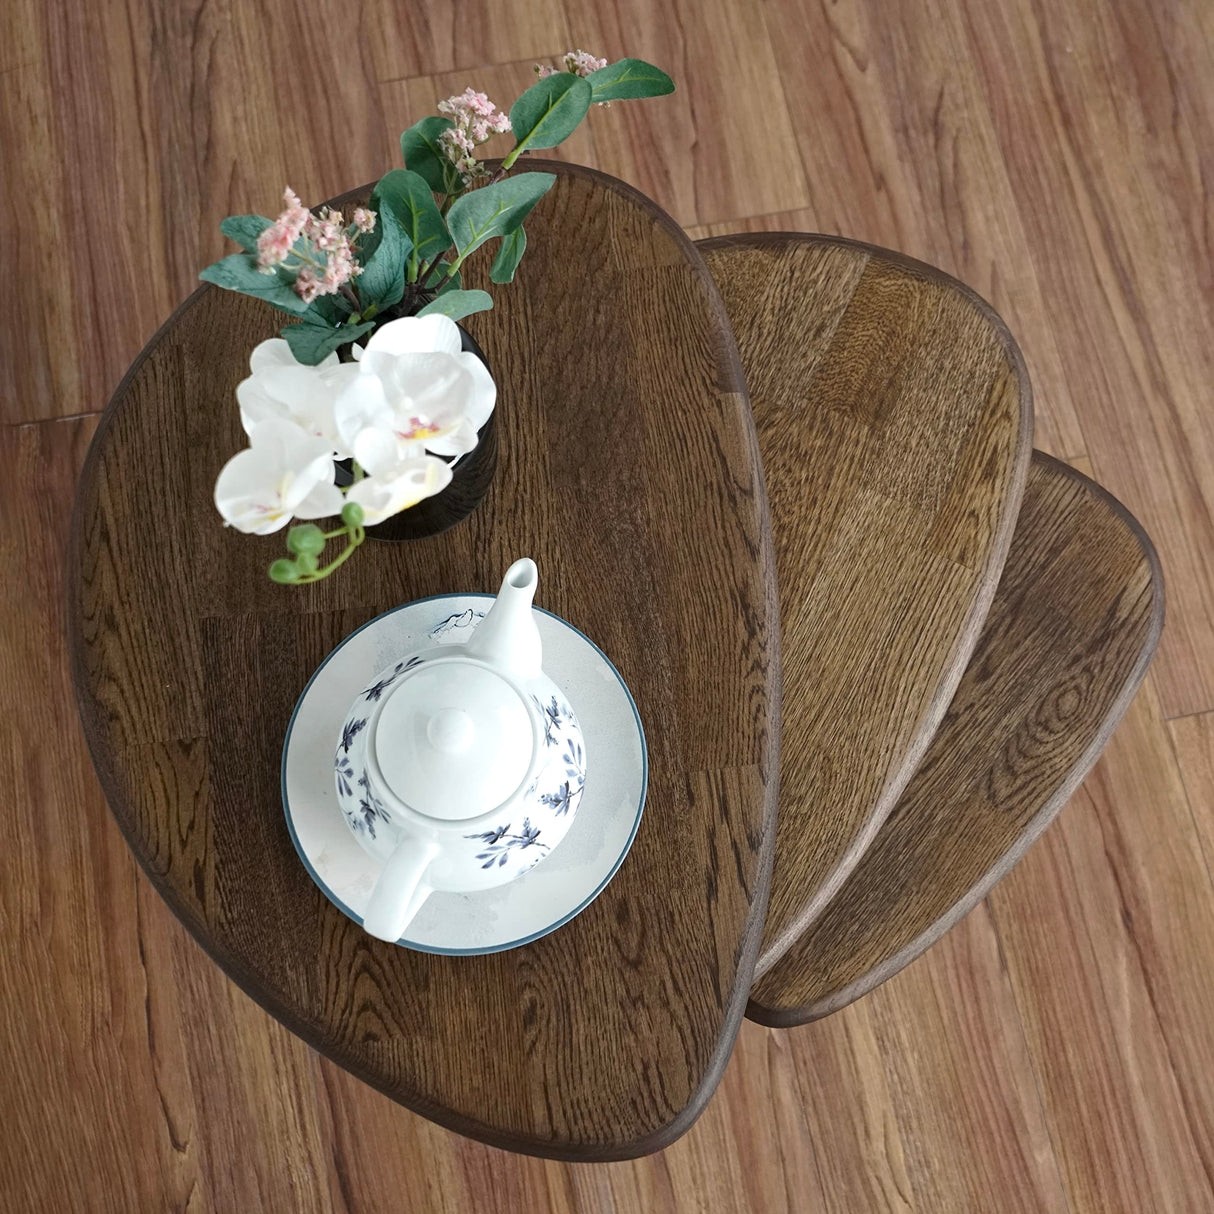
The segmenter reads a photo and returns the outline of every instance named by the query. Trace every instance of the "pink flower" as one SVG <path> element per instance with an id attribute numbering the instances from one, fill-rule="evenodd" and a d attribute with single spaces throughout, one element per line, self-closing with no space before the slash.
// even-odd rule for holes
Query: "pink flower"
<path id="1" fill-rule="evenodd" d="M 475 148 L 495 135 L 511 130 L 509 116 L 498 109 L 486 95 L 469 87 L 462 93 L 439 102 L 437 108 L 440 113 L 450 118 L 454 125 L 440 135 L 440 144 L 445 155 L 459 173 L 464 187 L 488 174 L 483 165 L 475 156 Z"/>
<path id="2" fill-rule="evenodd" d="M 449 158 L 454 159 L 460 154 L 471 154 L 475 149 L 475 143 L 471 135 L 461 127 L 452 127 L 440 134 L 440 141 L 444 146 Z"/>
<path id="3" fill-rule="evenodd" d="M 321 294 L 333 294 L 338 292 L 341 286 L 348 282 L 355 272 L 355 267 L 351 258 L 345 257 L 332 256 L 327 259 L 325 269 L 321 279 L 322 285 Z"/>
<path id="4" fill-rule="evenodd" d="M 326 207 L 319 217 L 309 215 L 304 230 L 305 235 L 317 249 L 327 252 L 334 251 L 349 243 L 345 231 L 345 222 L 341 213 Z"/>
<path id="5" fill-rule="evenodd" d="M 285 224 L 298 235 L 302 230 L 308 219 L 310 214 L 307 208 L 302 205 L 301 200 L 288 186 L 284 191 L 283 199 L 286 209 L 279 217 L 278 222 Z"/>
<path id="6" fill-rule="evenodd" d="M 282 263 L 289 255 L 311 217 L 309 211 L 303 207 L 297 195 L 288 187 L 283 194 L 286 208 L 272 225 L 258 236 L 258 266 L 264 272 L 272 272 L 274 266 Z"/>
<path id="7" fill-rule="evenodd" d="M 258 268 L 264 273 L 272 273 L 275 266 L 281 263 L 290 253 L 293 241 L 284 229 L 275 223 L 261 233 L 257 242 L 257 254 Z"/>
<path id="8" fill-rule="evenodd" d="M 563 71 L 583 78 L 600 69 L 606 67 L 608 61 L 604 58 L 599 58 L 587 52 L 577 49 L 565 53 L 562 59 Z M 561 69 L 536 63 L 533 69 L 541 80 L 558 73 Z M 599 107 L 609 107 L 611 102 L 598 102 Z"/>
<path id="9" fill-rule="evenodd" d="M 438 112 L 450 117 L 459 124 L 465 124 L 472 116 L 490 119 L 498 118 L 500 114 L 495 105 L 484 93 L 476 91 L 469 86 L 463 93 L 452 97 L 438 103 Z"/>
<path id="10" fill-rule="evenodd" d="M 341 212 L 328 206 L 315 215 L 302 205 L 298 197 L 288 188 L 284 195 L 286 210 L 257 238 L 257 264 L 264 273 L 273 273 L 277 265 L 296 273 L 293 287 L 300 298 L 309 303 L 318 297 L 337 293 L 352 279 L 363 272 L 354 247 L 356 236 L 374 229 L 377 217 L 373 211 L 360 207 L 355 210 L 353 223 L 348 227 Z"/>
<path id="11" fill-rule="evenodd" d="M 338 225 L 335 232 L 323 231 L 314 243 L 316 248 L 326 253 L 319 294 L 334 294 L 353 277 L 362 273 L 362 268 L 356 261 L 352 244 L 342 228 Z M 330 223 L 337 223 L 329 219 L 323 227 Z"/>
<path id="12" fill-rule="evenodd" d="M 607 66 L 607 59 L 598 57 L 579 49 L 565 53 L 563 57 L 564 68 L 567 72 L 584 77 L 595 71 Z"/>
<path id="13" fill-rule="evenodd" d="M 323 284 L 312 267 L 304 266 L 300 271 L 294 285 L 295 292 L 307 303 L 311 303 L 318 295 L 328 293 L 323 288 Z"/>

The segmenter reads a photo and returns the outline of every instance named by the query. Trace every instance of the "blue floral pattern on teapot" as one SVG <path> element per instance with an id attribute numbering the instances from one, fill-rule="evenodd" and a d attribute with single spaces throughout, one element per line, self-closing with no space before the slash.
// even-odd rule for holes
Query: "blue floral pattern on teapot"
<path id="1" fill-rule="evenodd" d="M 544 763 L 513 812 L 491 826 L 463 835 L 470 860 L 480 868 L 498 870 L 504 878 L 524 873 L 550 852 L 563 837 L 583 795 L 586 779 L 585 749 L 582 733 L 571 705 L 555 691 L 542 699 L 533 693 L 529 697 L 543 723 Z M 370 852 L 385 858 L 396 842 L 390 814 L 371 788 L 366 769 L 367 724 L 374 707 L 399 679 L 416 669 L 428 656 L 443 655 L 439 649 L 394 663 L 362 690 L 343 723 L 334 762 L 338 803 L 349 828 Z M 441 646 L 457 646 L 470 636 L 486 613 L 467 611 L 440 620 L 428 635 Z"/>

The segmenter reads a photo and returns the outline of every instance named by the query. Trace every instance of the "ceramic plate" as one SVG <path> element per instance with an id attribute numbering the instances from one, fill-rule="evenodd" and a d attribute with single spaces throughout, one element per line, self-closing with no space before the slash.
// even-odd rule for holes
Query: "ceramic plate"
<path id="1" fill-rule="evenodd" d="M 599 648 L 576 628 L 541 608 L 535 609 L 544 652 L 543 669 L 568 697 L 585 733 L 588 763 L 584 797 L 570 831 L 539 866 L 511 883 L 478 894 L 433 893 L 398 944 L 424 952 L 461 955 L 490 953 L 523 945 L 562 926 L 595 900 L 623 862 L 639 825 L 646 793 L 647 755 L 639 714 L 618 672 Z M 332 763 L 345 712 L 372 677 L 401 656 L 433 644 L 462 644 L 494 601 L 491 594 L 442 596 L 413 602 L 376 617 L 341 642 L 314 673 L 297 704 L 287 729 L 282 762 L 282 793 L 287 824 L 297 853 L 314 881 L 338 908 L 358 923 L 381 867 L 355 840 L 338 807 Z"/>

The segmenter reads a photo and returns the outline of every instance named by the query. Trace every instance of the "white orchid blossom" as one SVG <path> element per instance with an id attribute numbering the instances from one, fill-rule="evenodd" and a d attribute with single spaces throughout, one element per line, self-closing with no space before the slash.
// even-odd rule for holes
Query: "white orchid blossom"
<path id="1" fill-rule="evenodd" d="M 250 356 L 251 375 L 237 386 L 236 392 L 244 428 L 250 435 L 254 426 L 269 418 L 280 418 L 293 422 L 310 435 L 325 439 L 338 457 L 345 458 L 352 454 L 338 436 L 334 418 L 334 403 L 342 389 L 360 374 L 358 366 L 352 363 L 342 364 L 334 352 L 314 367 L 298 363 L 285 339 L 274 338 L 259 343 Z"/>
<path id="2" fill-rule="evenodd" d="M 250 447 L 230 459 L 219 474 L 214 493 L 216 507 L 228 524 L 245 533 L 264 535 L 278 531 L 294 517 L 310 520 L 340 513 L 344 498 L 334 483 L 333 446 L 326 440 L 306 433 L 296 424 L 275 416 L 254 424 L 249 432 Z"/>
<path id="3" fill-rule="evenodd" d="M 496 385 L 478 356 L 462 351 L 458 326 L 445 316 L 399 318 L 380 327 L 368 341 L 357 364 L 359 374 L 343 384 L 334 408 L 337 436 L 361 465 L 371 470 L 373 465 L 399 464 L 424 452 L 456 458 L 475 448 L 478 431 L 490 417 L 496 402 Z"/>
<path id="4" fill-rule="evenodd" d="M 217 478 L 213 499 L 226 522 L 242 532 L 264 535 L 280 530 L 293 521 L 341 516 L 341 527 L 323 534 L 316 526 L 294 528 L 287 536 L 288 557 L 273 561 L 267 572 L 279 584 L 318 581 L 343 563 L 366 536 L 366 530 L 442 491 L 451 482 L 454 463 L 477 445 L 479 430 L 492 415 L 497 387 L 478 356 L 462 352 L 460 330 L 448 317 L 434 316 L 391 321 L 377 330 L 364 347 L 352 347 L 353 362 L 343 363 L 334 353 L 315 366 L 299 364 L 285 339 L 261 342 L 250 355 L 250 375 L 237 386 L 237 398 L 250 445 L 227 462 Z M 336 484 L 336 460 L 353 458 L 355 481 L 343 492 Z M 333 558 L 321 560 L 327 541 L 344 534 L 347 546 Z"/>
<path id="5" fill-rule="evenodd" d="M 363 509 L 365 525 L 375 525 L 439 492 L 449 484 L 452 478 L 451 468 L 445 461 L 433 456 L 424 454 L 386 465 L 378 465 L 379 469 L 351 486 L 346 493 L 346 499 L 357 503 Z"/>

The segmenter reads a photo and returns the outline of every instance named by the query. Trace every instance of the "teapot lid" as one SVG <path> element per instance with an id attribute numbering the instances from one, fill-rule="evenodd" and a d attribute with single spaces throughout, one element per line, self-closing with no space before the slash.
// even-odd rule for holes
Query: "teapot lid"
<path id="1" fill-rule="evenodd" d="M 424 663 L 390 693 L 378 717 L 373 741 L 376 762 L 390 791 L 419 814 L 446 820 L 463 820 L 489 812 L 513 796 L 528 775 L 537 743 L 532 717 L 522 693 L 507 679 L 476 659 L 454 658 Z"/>

